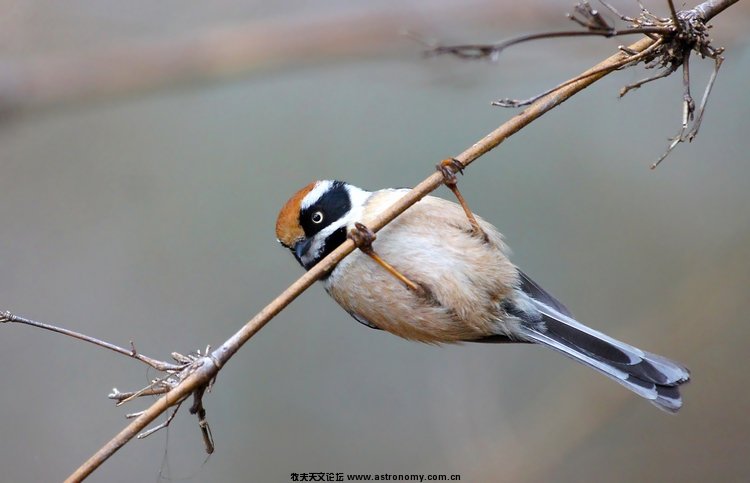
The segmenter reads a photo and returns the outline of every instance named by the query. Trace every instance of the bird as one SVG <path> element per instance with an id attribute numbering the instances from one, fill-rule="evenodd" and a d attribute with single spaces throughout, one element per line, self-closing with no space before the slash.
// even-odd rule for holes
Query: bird
<path id="1" fill-rule="evenodd" d="M 565 306 L 510 261 L 508 248 L 501 233 L 490 223 L 472 213 L 456 188 L 454 173 L 462 167 L 453 158 L 437 165 L 444 173 L 446 185 L 457 194 L 460 204 L 427 195 L 374 235 L 367 227 L 377 216 L 410 190 L 390 188 L 368 191 L 343 181 L 323 180 L 312 182 L 294 194 L 280 210 L 276 224 L 277 239 L 307 271 L 350 237 L 359 248 L 339 262 L 322 280 L 326 292 L 357 321 L 371 328 L 383 330 L 406 339 L 432 344 L 475 342 L 502 343 L 529 343 L 544 346 L 596 370 L 665 411 L 675 413 L 683 406 L 679 386 L 689 380 L 690 374 L 686 367 L 665 357 L 639 349 L 580 323 Z"/>

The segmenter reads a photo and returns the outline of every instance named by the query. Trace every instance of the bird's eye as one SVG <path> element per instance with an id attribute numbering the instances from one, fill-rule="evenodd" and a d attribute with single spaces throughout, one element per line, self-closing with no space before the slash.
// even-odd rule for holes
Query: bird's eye
<path id="1" fill-rule="evenodd" d="M 321 211 L 317 211 L 312 214 L 312 215 L 311 219 L 313 223 L 318 224 L 319 224 L 323 221 L 324 217 L 322 212 Z"/>

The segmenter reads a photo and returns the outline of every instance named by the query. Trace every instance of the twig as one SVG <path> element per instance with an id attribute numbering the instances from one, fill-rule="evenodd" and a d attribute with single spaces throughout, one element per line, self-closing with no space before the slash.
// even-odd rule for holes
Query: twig
<path id="1" fill-rule="evenodd" d="M 512 46 L 531 41 L 556 38 L 593 36 L 600 37 L 610 37 L 650 33 L 657 34 L 665 33 L 668 29 L 661 27 L 646 27 L 621 31 L 610 28 L 592 27 L 587 31 L 563 31 L 536 33 L 523 35 L 499 42 L 487 44 L 430 45 L 430 42 L 418 39 L 424 44 L 430 47 L 426 53 L 428 56 L 449 54 L 459 58 L 470 59 L 476 59 L 489 58 L 494 61 L 502 51 Z M 571 16 L 571 19 L 585 26 L 579 19 Z"/>
<path id="2" fill-rule="evenodd" d="M 189 411 L 192 415 L 197 415 L 199 420 L 199 427 L 201 430 L 203 440 L 206 453 L 211 454 L 214 452 L 215 446 L 211 430 L 206 418 L 206 411 L 203 405 L 203 397 L 206 391 L 210 391 L 211 387 L 211 383 L 207 386 L 203 386 L 193 393 L 194 401 Z"/>
<path id="3" fill-rule="evenodd" d="M 667 0 L 668 5 L 670 10 L 671 18 L 673 24 L 678 31 L 682 31 L 682 27 L 679 20 L 677 13 L 677 11 L 672 0 Z"/>
<path id="4" fill-rule="evenodd" d="M 566 86 L 590 76 L 595 75 L 600 71 L 589 71 L 562 83 L 542 93 L 525 100 L 519 100 L 507 98 L 494 101 L 490 103 L 494 106 L 507 107 L 520 107 L 528 105 L 534 102 L 540 98 L 558 90 Z M 610 72 L 638 62 L 648 56 L 660 46 L 662 41 L 657 39 L 652 45 L 640 52 L 633 52 L 628 48 L 621 48 L 622 51 L 629 55 L 629 56 L 614 66 L 608 66 L 600 70 Z"/>
<path id="5" fill-rule="evenodd" d="M 659 36 L 665 36 L 674 32 L 673 27 L 665 22 L 655 23 L 638 18 L 627 17 L 621 14 L 611 6 L 604 1 L 600 2 L 621 19 L 631 24 L 620 31 L 612 25 L 596 10 L 592 8 L 587 0 L 583 0 L 574 6 L 574 14 L 567 14 L 567 18 L 588 30 L 559 31 L 525 34 L 495 43 L 475 44 L 443 45 L 422 41 L 428 48 L 427 55 L 443 55 L 447 54 L 464 59 L 477 59 L 488 58 L 493 61 L 497 59 L 500 53 L 509 47 L 531 41 L 558 38 L 593 36 L 610 38 L 628 35 L 643 34 L 655 39 Z"/>
<path id="6" fill-rule="evenodd" d="M 686 141 L 691 142 L 697 135 L 700 128 L 708 98 L 712 90 L 720 68 L 724 58 L 719 55 L 715 59 L 715 65 L 706 87 L 699 107 L 692 126 L 686 133 L 687 124 L 683 119 L 683 125 L 681 129 L 678 133 L 672 140 L 666 151 L 651 165 L 650 169 L 655 169 L 669 154 L 678 144 Z M 684 103 L 683 114 L 684 119 L 689 115 L 693 116 L 687 99 Z"/>
<path id="7" fill-rule="evenodd" d="M 137 352 L 132 341 L 130 350 L 121 347 L 84 334 L 67 329 L 29 319 L 13 314 L 8 311 L 0 313 L 0 323 L 7 322 L 19 323 L 47 330 L 69 336 L 110 350 L 115 352 L 138 360 L 159 371 L 165 372 L 182 370 L 185 366 L 172 364 L 154 359 Z"/>
<path id="8" fill-rule="evenodd" d="M 581 35 L 598 35 L 606 37 L 625 35 L 631 33 L 643 33 L 656 42 L 648 49 L 637 55 L 625 48 L 619 48 L 632 56 L 630 62 L 623 62 L 622 67 L 644 61 L 647 69 L 658 67 L 664 69 L 657 74 L 632 84 L 627 85 L 620 90 L 620 97 L 650 82 L 667 77 L 676 71 L 680 65 L 683 69 L 683 111 L 681 128 L 664 153 L 650 168 L 655 169 L 679 143 L 694 139 L 698 131 L 695 126 L 688 127 L 695 118 L 695 104 L 690 93 L 690 78 L 689 61 L 693 51 L 703 58 L 708 57 L 715 61 L 715 69 L 705 92 L 710 93 L 722 60 L 723 48 L 714 48 L 708 35 L 708 22 L 712 16 L 739 0 L 728 0 L 707 2 L 692 9 L 677 12 L 672 1 L 668 0 L 671 17 L 662 19 L 650 12 L 639 2 L 641 11 L 638 17 L 625 16 L 603 0 L 599 0 L 603 5 L 622 20 L 630 24 L 623 30 L 616 30 L 597 10 L 593 9 L 587 0 L 582 0 L 574 6 L 575 13 L 567 17 L 588 30 L 577 33 Z M 574 36 L 576 32 L 550 32 L 522 36 L 494 44 L 474 44 L 434 47 L 427 53 L 438 54 L 451 54 L 459 58 L 470 59 L 488 58 L 495 60 L 502 50 L 512 45 L 533 40 L 566 36 Z M 515 108 L 527 105 L 581 77 L 580 76 L 525 100 L 505 98 L 492 102 L 494 106 Z M 698 118 L 702 120 L 703 113 L 708 96 L 704 95 Z"/>
<path id="9" fill-rule="evenodd" d="M 143 439 L 160 430 L 168 427 L 171 422 L 175 417 L 181 406 L 182 402 L 176 404 L 174 409 L 168 417 L 164 422 L 145 431 L 137 435 L 137 439 Z"/>
<path id="10" fill-rule="evenodd" d="M 619 97 L 625 96 L 629 91 L 637 89 L 646 84 L 666 77 L 670 75 L 675 72 L 678 66 L 676 65 L 671 65 L 667 68 L 666 68 L 661 72 L 653 76 L 649 77 L 628 85 L 622 87 L 619 93 Z"/>
<path id="11" fill-rule="evenodd" d="M 132 340 L 130 351 L 116 345 L 70 330 L 28 319 L 14 314 L 9 311 L 0 312 L 0 323 L 14 322 L 48 330 L 75 338 L 113 351 L 119 354 L 134 358 L 146 364 L 155 369 L 167 373 L 165 377 L 155 379 L 148 385 L 138 391 L 122 392 L 115 387 L 107 397 L 116 401 L 118 407 L 140 397 L 166 394 L 175 387 L 186 377 L 190 374 L 202 355 L 199 350 L 195 355 L 184 355 L 173 352 L 172 356 L 178 363 L 177 365 L 157 360 L 138 353 Z M 206 449 L 209 453 L 213 451 L 213 442 L 210 437 L 210 429 L 206 417 L 206 412 L 202 405 L 202 397 L 207 387 L 200 387 L 194 391 L 195 402 L 190 412 L 198 415 L 199 425 L 206 445 Z M 182 401 L 181 399 L 175 410 L 165 423 L 160 424 L 138 435 L 139 440 L 168 426 L 176 414 Z M 138 417 L 142 413 L 132 413 L 125 416 L 130 419 Z M 206 347 L 205 355 L 210 351 L 210 347 Z"/>

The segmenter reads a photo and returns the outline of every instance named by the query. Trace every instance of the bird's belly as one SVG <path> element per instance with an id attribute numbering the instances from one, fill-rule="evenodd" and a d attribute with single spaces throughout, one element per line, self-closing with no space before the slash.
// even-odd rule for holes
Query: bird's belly
<path id="1" fill-rule="evenodd" d="M 441 227 L 437 236 L 429 230 L 432 225 L 401 223 L 397 220 L 381 232 L 372 247 L 384 259 L 409 279 L 425 289 L 423 293 L 415 293 L 366 255 L 358 251 L 352 254 L 339 264 L 326 281 L 326 290 L 344 309 L 360 320 L 404 338 L 433 343 L 467 341 L 504 332 L 502 302 L 509 296 L 516 281 L 517 271 L 504 254 L 500 235 L 488 224 L 496 240 L 491 237 L 489 242 L 472 235 L 462 227 Z"/>

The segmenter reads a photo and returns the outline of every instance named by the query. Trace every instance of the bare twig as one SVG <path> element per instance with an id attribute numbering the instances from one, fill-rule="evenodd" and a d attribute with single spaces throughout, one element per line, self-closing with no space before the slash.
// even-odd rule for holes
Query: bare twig
<path id="1" fill-rule="evenodd" d="M 681 31 L 682 29 L 678 16 L 677 11 L 672 0 L 667 0 L 668 5 L 670 10 L 671 18 L 673 24 L 678 31 Z"/>
<path id="2" fill-rule="evenodd" d="M 692 110 L 688 101 L 684 101 L 683 114 L 683 124 L 681 129 L 678 133 L 672 140 L 666 151 L 651 165 L 651 169 L 655 169 L 670 153 L 678 144 L 686 141 L 691 142 L 697 135 L 700 128 L 708 98 L 711 92 L 724 58 L 719 55 L 715 59 L 715 65 L 706 87 L 698 110 L 692 125 L 687 131 L 687 123 L 685 120 L 688 115 L 692 117 L 692 114 L 695 109 L 693 103 Z"/>
<path id="3" fill-rule="evenodd" d="M 118 346 L 80 333 L 48 324 L 24 318 L 7 311 L 0 312 L 0 323 L 14 322 L 48 330 L 75 338 L 113 351 L 119 354 L 134 358 L 157 370 L 167 373 L 166 377 L 154 379 L 150 384 L 139 390 L 128 392 L 121 392 L 116 388 L 107 396 L 117 402 L 117 407 L 141 397 L 162 395 L 167 393 L 175 387 L 192 372 L 194 365 L 202 356 L 199 350 L 196 354 L 184 355 L 172 352 L 172 356 L 178 363 L 177 365 L 157 360 L 138 353 L 132 340 L 130 351 Z M 213 452 L 213 443 L 210 437 L 210 429 L 207 422 L 206 413 L 201 401 L 207 387 L 200 387 L 193 392 L 196 401 L 190 412 L 198 415 L 199 424 L 208 452 Z M 176 414 L 182 399 L 172 414 L 165 422 L 138 435 L 139 440 L 168 426 Z M 125 416 L 131 419 L 138 417 L 142 413 L 132 413 Z M 209 352 L 210 347 L 206 347 L 205 355 Z"/>
<path id="4" fill-rule="evenodd" d="M 117 388 L 113 388 L 112 392 L 107 397 L 116 401 L 117 401 L 117 406 L 119 406 L 140 397 L 160 395 L 168 392 L 172 388 L 162 383 L 160 379 L 154 379 L 151 384 L 137 391 L 121 392 Z"/>
<path id="5" fill-rule="evenodd" d="M 710 1 L 691 9 L 677 12 L 672 1 L 668 0 L 671 17 L 661 18 L 650 12 L 639 2 L 641 11 L 638 17 L 625 16 L 603 0 L 602 4 L 622 20 L 630 25 L 619 31 L 585 0 L 581 0 L 574 8 L 575 14 L 568 14 L 569 18 L 587 30 L 577 33 L 581 35 L 596 35 L 608 37 L 639 33 L 645 34 L 655 42 L 649 49 L 637 55 L 620 46 L 620 49 L 632 55 L 630 62 L 623 62 L 622 67 L 633 65 L 639 62 L 646 62 L 646 68 L 662 68 L 661 72 L 632 84 L 627 85 L 620 90 L 620 97 L 650 82 L 667 77 L 676 71 L 678 67 L 683 66 L 683 111 L 681 128 L 665 152 L 650 168 L 654 169 L 680 143 L 694 139 L 699 130 L 689 124 L 695 120 L 695 104 L 690 93 L 690 77 L 689 62 L 691 54 L 695 52 L 703 58 L 707 57 L 714 59 L 716 67 L 705 92 L 710 92 L 721 64 L 723 48 L 714 48 L 708 35 L 708 22 L 712 16 L 739 0 Z M 532 40 L 568 36 L 574 36 L 576 32 L 550 32 L 546 33 L 526 35 L 495 44 L 472 44 L 434 47 L 428 52 L 434 54 L 449 54 L 466 59 L 488 58 L 495 60 L 502 50 L 509 46 Z M 495 106 L 516 108 L 527 105 L 577 79 L 575 78 L 530 98 L 522 100 L 507 98 L 492 102 Z M 703 108 L 697 118 L 702 120 Z M 705 108 L 706 94 L 701 105 Z"/>
<path id="6" fill-rule="evenodd" d="M 606 38 L 629 35 L 644 34 L 654 39 L 658 36 L 670 35 L 674 30 L 672 26 L 665 23 L 659 24 L 645 21 L 641 18 L 625 17 L 608 4 L 602 1 L 604 5 L 619 17 L 630 24 L 626 29 L 619 30 L 609 23 L 597 10 L 593 9 L 587 1 L 583 0 L 574 6 L 574 13 L 566 16 L 572 21 L 586 29 L 586 30 L 544 32 L 531 34 L 525 34 L 495 43 L 447 45 L 424 43 L 429 46 L 427 55 L 452 55 L 456 57 L 467 59 L 484 59 L 497 60 L 500 53 L 509 47 L 530 41 L 556 38 L 593 36 Z"/>
<path id="7" fill-rule="evenodd" d="M 168 417 L 164 422 L 145 431 L 137 435 L 137 439 L 143 439 L 160 430 L 168 427 L 171 422 L 175 417 L 181 406 L 182 402 L 176 404 L 173 410 Z"/>
<path id="8" fill-rule="evenodd" d="M 496 43 L 486 44 L 429 45 L 431 44 L 423 40 L 420 41 L 430 47 L 426 52 L 427 56 L 449 54 L 459 58 L 468 59 L 484 59 L 497 60 L 499 54 L 509 47 L 530 41 L 556 38 L 593 36 L 600 37 L 609 37 L 653 33 L 664 33 L 667 29 L 652 27 L 620 31 L 610 28 L 592 28 L 587 31 L 562 31 L 527 34 Z M 577 23 L 583 21 L 571 16 Z"/>
<path id="9" fill-rule="evenodd" d="M 667 68 L 666 68 L 661 72 L 655 75 L 627 85 L 622 88 L 619 93 L 619 97 L 622 97 L 630 91 L 637 89 L 649 82 L 655 81 L 668 76 L 675 72 L 678 66 L 676 65 L 671 65 Z"/>
<path id="10" fill-rule="evenodd" d="M 589 71 L 562 83 L 550 89 L 531 98 L 523 100 L 512 99 L 508 98 L 496 100 L 491 103 L 493 106 L 508 107 L 520 107 L 528 105 L 543 97 L 564 87 L 592 75 L 596 75 L 599 71 Z M 640 52 L 634 52 L 629 48 L 622 48 L 621 50 L 629 55 L 616 65 L 602 68 L 602 71 L 610 72 L 634 64 L 651 55 L 657 48 L 661 46 L 661 40 L 657 40 L 647 48 Z"/>
<path id="11" fill-rule="evenodd" d="M 159 371 L 165 372 L 182 370 L 184 366 L 172 364 L 154 359 L 137 352 L 132 341 L 130 350 L 121 347 L 81 333 L 25 318 L 6 311 L 0 314 L 0 323 L 5 322 L 13 322 L 31 326 L 62 334 L 71 337 L 108 349 L 115 352 L 138 360 Z"/>
<path id="12" fill-rule="evenodd" d="M 211 383 L 207 386 L 203 386 L 193 393 L 194 401 L 189 411 L 192 415 L 197 415 L 199 420 L 199 427 L 201 430 L 205 450 L 207 454 L 213 454 L 215 447 L 214 442 L 210 428 L 206 418 L 206 411 L 203 405 L 203 396 L 206 391 L 210 391 L 211 387 Z"/>

